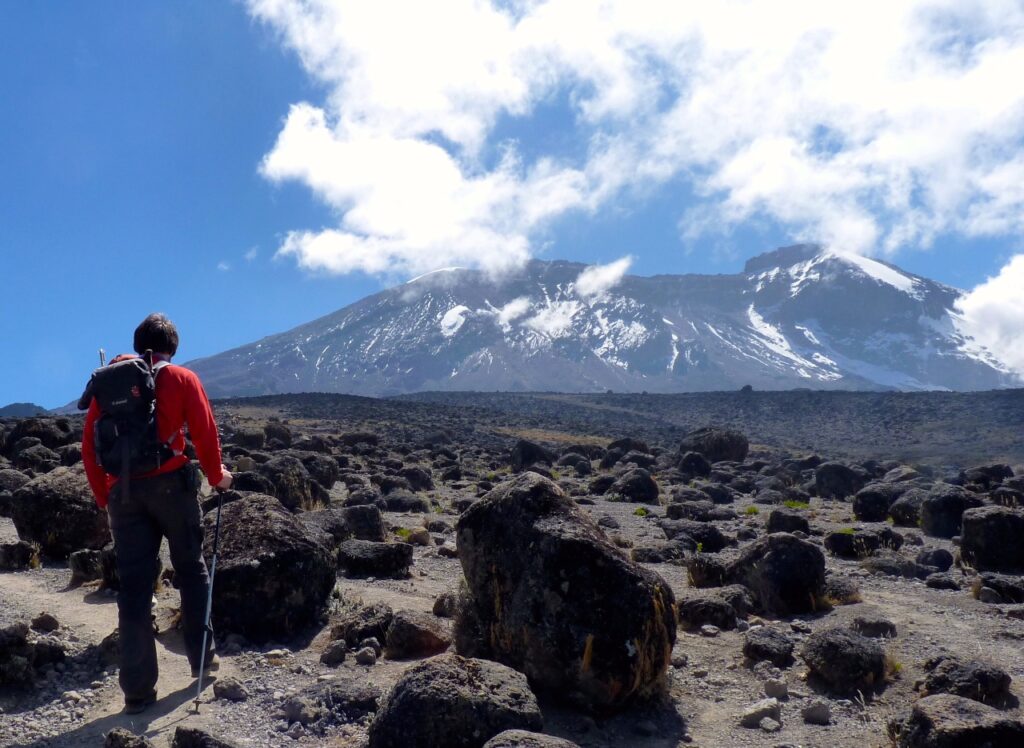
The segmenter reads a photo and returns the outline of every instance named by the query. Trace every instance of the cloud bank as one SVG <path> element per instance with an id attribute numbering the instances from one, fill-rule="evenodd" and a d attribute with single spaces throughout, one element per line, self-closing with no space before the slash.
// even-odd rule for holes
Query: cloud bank
<path id="1" fill-rule="evenodd" d="M 990 351 L 1003 363 L 1024 377 L 1024 254 L 1018 254 L 1006 265 L 997 276 L 989 279 L 958 300 L 956 304 L 957 309 L 963 316 L 961 329 Z"/>
<path id="2" fill-rule="evenodd" d="M 893 0 L 849 4 L 806 0 L 694 3 L 641 0 L 507 2 L 452 0 L 441 3 L 249 0 L 251 15 L 270 26 L 326 91 L 324 102 L 296 102 L 261 170 L 269 180 L 302 182 L 339 215 L 337 227 L 293 231 L 278 250 L 306 268 L 326 271 L 412 274 L 452 264 L 500 270 L 523 262 L 552 220 L 576 211 L 585 213 L 624 196 L 641 196 L 673 179 L 687 179 L 699 200 L 678 207 L 680 231 L 691 239 L 757 219 L 779 223 L 797 238 L 815 239 L 859 253 L 893 253 L 906 246 L 927 246 L 942 234 L 1000 236 L 1024 231 L 1024 89 L 1017 80 L 1024 65 L 1024 6 L 1014 0 Z M 562 97 L 568 104 L 565 126 L 583 148 L 576 154 L 553 152 L 524 157 L 516 140 L 497 141 L 501 122 L 529 123 L 540 106 Z"/>

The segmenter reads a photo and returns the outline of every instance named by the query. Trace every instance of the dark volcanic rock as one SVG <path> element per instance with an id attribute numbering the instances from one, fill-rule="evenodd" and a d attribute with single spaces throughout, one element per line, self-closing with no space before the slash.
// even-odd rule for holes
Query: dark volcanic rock
<path id="1" fill-rule="evenodd" d="M 398 611 L 394 616 L 386 634 L 385 649 L 385 656 L 391 659 L 420 658 L 438 654 L 445 651 L 451 643 L 451 637 L 444 624 L 433 615 L 414 611 Z"/>
<path id="2" fill-rule="evenodd" d="M 885 520 L 889 514 L 890 507 L 904 491 L 904 487 L 890 483 L 871 483 L 856 493 L 852 502 L 852 508 L 854 515 L 858 520 L 868 522 L 880 522 Z"/>
<path id="3" fill-rule="evenodd" d="M 355 538 L 362 540 L 382 542 L 386 539 L 386 532 L 380 510 L 376 506 L 370 505 L 345 507 L 344 514 L 346 524 Z"/>
<path id="4" fill-rule="evenodd" d="M 58 468 L 29 482 L 15 491 L 12 498 L 12 517 L 19 535 L 22 539 L 38 543 L 44 555 L 63 560 L 73 551 L 87 548 L 100 549 L 111 540 L 106 516 L 96 505 L 83 470 L 80 466 L 71 468 Z"/>
<path id="5" fill-rule="evenodd" d="M 841 530 L 828 533 L 824 539 L 824 546 L 831 553 L 839 557 L 852 559 L 861 558 L 871 555 L 883 548 L 897 551 L 903 544 L 903 536 L 887 527 L 881 528 L 845 528 Z"/>
<path id="6" fill-rule="evenodd" d="M 947 572 L 951 567 L 954 560 L 952 553 L 942 548 L 924 548 L 918 552 L 915 561 L 922 566 L 934 567 L 941 572 Z"/>
<path id="7" fill-rule="evenodd" d="M 236 744 L 215 736 L 196 727 L 178 726 L 175 730 L 171 743 L 171 748 L 236 748 Z"/>
<path id="8" fill-rule="evenodd" d="M 672 589 L 657 575 L 633 563 L 614 547 L 596 524 L 553 483 L 531 472 L 497 487 L 459 517 L 457 525 L 458 551 L 471 595 L 470 605 L 479 630 L 485 633 L 484 647 L 491 657 L 524 671 L 535 685 L 584 707 L 599 710 L 618 707 L 657 686 L 667 668 L 677 632 Z"/>
<path id="9" fill-rule="evenodd" d="M 712 466 L 708 459 L 699 452 L 692 451 L 688 451 L 681 454 L 677 461 L 677 467 L 680 471 L 689 476 L 706 477 L 711 474 Z"/>
<path id="10" fill-rule="evenodd" d="M 728 578 L 735 583 L 742 584 L 752 590 L 758 609 L 781 616 L 818 610 L 823 595 L 825 576 L 825 559 L 820 549 L 815 545 L 787 533 L 775 533 L 756 540 L 744 549 L 728 568 Z"/>
<path id="11" fill-rule="evenodd" d="M 1024 721 L 973 700 L 947 694 L 939 694 L 921 699 L 914 704 L 907 716 L 892 720 L 888 726 L 888 732 L 896 748 L 1013 748 L 1024 744 Z"/>
<path id="12" fill-rule="evenodd" d="M 338 563 L 350 576 L 405 577 L 413 560 L 413 548 L 410 544 L 398 542 L 390 543 L 350 539 L 340 545 L 338 551 Z"/>
<path id="13" fill-rule="evenodd" d="M 826 462 L 818 466 L 815 470 L 815 488 L 818 496 L 835 499 L 843 499 L 856 493 L 866 484 L 868 476 L 864 470 L 851 467 L 839 462 Z"/>
<path id="14" fill-rule="evenodd" d="M 518 472 L 538 463 L 550 465 L 555 461 L 555 455 L 542 446 L 521 438 L 512 448 L 510 456 L 510 462 L 512 470 Z"/>
<path id="15" fill-rule="evenodd" d="M 989 506 L 965 510 L 962 516 L 961 551 L 964 560 L 978 570 L 989 571 L 1012 572 L 1024 569 L 1024 510 L 998 506 Z"/>
<path id="16" fill-rule="evenodd" d="M 830 628 L 817 631 L 810 635 L 802 648 L 801 655 L 810 669 L 812 675 L 818 678 L 832 691 L 843 694 L 851 694 L 859 691 L 865 694 L 883 683 L 885 671 L 885 654 L 881 645 L 876 641 L 849 630 L 840 628 Z"/>
<path id="17" fill-rule="evenodd" d="M 322 504 L 321 495 L 304 464 L 296 457 L 285 455 L 274 457 L 257 467 L 259 473 L 271 481 L 274 487 L 274 496 L 287 508 L 291 510 L 319 508 Z"/>
<path id="18" fill-rule="evenodd" d="M 744 656 L 754 663 L 767 660 L 777 667 L 783 668 L 792 664 L 795 645 L 793 638 L 788 634 L 778 629 L 767 626 L 752 627 L 745 635 L 743 649 Z"/>
<path id="19" fill-rule="evenodd" d="M 317 540 L 316 536 L 272 497 L 254 494 L 224 506 L 213 605 L 214 627 L 221 633 L 238 633 L 255 642 L 289 638 L 319 619 L 335 582 L 334 562 L 329 549 Z M 206 526 L 204 553 L 209 564 L 212 553 L 214 514 L 210 513 L 203 519 Z"/>
<path id="20" fill-rule="evenodd" d="M 889 514 L 896 526 L 907 527 L 915 527 L 919 525 L 921 507 L 928 494 L 922 488 L 911 488 L 894 501 L 890 507 Z"/>
<path id="21" fill-rule="evenodd" d="M 742 462 L 746 457 L 749 450 L 749 441 L 741 432 L 710 426 L 695 430 L 684 437 L 679 446 L 679 454 L 684 455 L 688 452 L 695 452 L 701 454 L 711 463 L 723 461 Z"/>
<path id="22" fill-rule="evenodd" d="M 75 440 L 74 431 L 69 420 L 65 418 L 26 418 L 17 422 L 7 438 L 8 444 L 15 445 L 21 438 L 37 438 L 42 445 L 50 449 L 56 449 Z"/>
<path id="23" fill-rule="evenodd" d="M 0 628 L 0 687 L 23 688 L 31 686 L 34 681 L 34 671 L 33 667 L 34 653 L 32 645 L 28 641 L 28 625 L 19 622 Z"/>
<path id="24" fill-rule="evenodd" d="M 124 728 L 115 728 L 106 734 L 102 748 L 156 748 L 153 743 L 143 736 L 136 735 L 130 731 Z"/>
<path id="25" fill-rule="evenodd" d="M 0 572 L 8 572 L 26 570 L 32 568 L 37 568 L 40 564 L 40 549 L 37 543 L 21 540 L 9 543 L 0 543 Z"/>
<path id="26" fill-rule="evenodd" d="M 1011 696 L 1010 692 L 1011 676 L 1002 669 L 993 665 L 975 660 L 964 660 L 951 656 L 939 656 L 926 663 L 925 668 L 928 672 L 922 684 L 922 693 L 927 696 L 942 693 L 946 693 L 971 699 L 994 706 L 1001 706 L 1007 703 Z"/>
<path id="27" fill-rule="evenodd" d="M 922 503 L 920 511 L 920 527 L 925 534 L 936 537 L 949 538 L 960 534 L 962 517 L 965 510 L 980 505 L 981 500 L 962 487 L 940 482 L 931 488 L 927 497 Z"/>
<path id="28" fill-rule="evenodd" d="M 767 520 L 766 527 L 768 533 L 785 532 L 791 533 L 795 531 L 799 531 L 809 535 L 810 531 L 809 523 L 805 515 L 798 510 L 781 507 L 772 510 Z"/>
<path id="29" fill-rule="evenodd" d="M 406 670 L 384 701 L 370 726 L 368 748 L 479 748 L 492 737 L 508 729 L 540 730 L 543 724 L 540 709 L 524 675 L 498 663 L 442 654 Z"/>
<path id="30" fill-rule="evenodd" d="M 615 481 L 607 492 L 610 498 L 630 502 L 657 505 L 659 501 L 659 486 L 646 469 L 640 468 L 635 468 L 624 473 Z"/>
<path id="31" fill-rule="evenodd" d="M 394 617 L 394 613 L 390 606 L 384 603 L 375 603 L 367 606 L 362 606 L 344 613 L 332 627 L 330 636 L 332 640 L 342 639 L 355 645 L 369 638 L 374 638 L 381 642 L 385 641 L 387 632 Z"/>

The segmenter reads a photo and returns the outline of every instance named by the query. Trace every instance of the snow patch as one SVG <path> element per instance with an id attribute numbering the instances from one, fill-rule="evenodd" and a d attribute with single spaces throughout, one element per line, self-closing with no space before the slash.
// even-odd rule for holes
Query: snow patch
<path id="1" fill-rule="evenodd" d="M 833 257 L 853 266 L 864 274 L 878 282 L 889 285 L 903 292 L 915 295 L 915 290 L 918 282 L 911 278 L 886 265 L 871 258 L 851 253 L 832 251 L 825 256 Z"/>

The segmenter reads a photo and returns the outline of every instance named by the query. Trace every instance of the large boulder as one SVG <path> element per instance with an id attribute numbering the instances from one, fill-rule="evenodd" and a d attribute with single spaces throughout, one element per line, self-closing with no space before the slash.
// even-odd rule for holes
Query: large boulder
<path id="1" fill-rule="evenodd" d="M 869 522 L 882 522 L 887 518 L 891 505 L 905 492 L 905 487 L 896 484 L 881 482 L 875 482 L 867 485 L 855 494 L 852 503 L 852 510 L 855 517 L 859 520 Z"/>
<path id="2" fill-rule="evenodd" d="M 74 551 L 82 549 L 100 549 L 111 540 L 106 515 L 97 508 L 82 466 L 60 467 L 25 484 L 14 492 L 11 503 L 12 516 L 18 533 L 22 539 L 38 543 L 44 555 L 56 559 L 64 559 Z"/>
<path id="3" fill-rule="evenodd" d="M 906 716 L 892 719 L 888 725 L 888 732 L 895 748 L 1012 748 L 1024 744 L 1024 721 L 1014 715 L 1005 713 L 976 701 L 949 694 L 939 694 L 923 698 L 916 702 Z"/>
<path id="4" fill-rule="evenodd" d="M 756 540 L 745 548 L 727 569 L 726 576 L 732 582 L 742 584 L 752 591 L 757 608 L 767 613 L 783 616 L 799 613 L 813 612 L 819 609 L 824 595 L 825 573 L 825 558 L 819 547 L 788 533 L 774 533 Z"/>
<path id="5" fill-rule="evenodd" d="M 18 470 L 3 467 L 0 471 L 0 517 L 10 517 L 11 511 L 12 493 L 32 479 Z"/>
<path id="6" fill-rule="evenodd" d="M 920 508 L 920 527 L 925 534 L 935 537 L 950 538 L 960 533 L 963 512 L 968 509 L 982 505 L 981 499 L 960 486 L 944 483 L 938 483 L 930 489 Z"/>
<path id="7" fill-rule="evenodd" d="M 847 629 L 839 628 L 830 628 L 817 631 L 809 636 L 802 649 L 801 656 L 809 667 L 811 675 L 819 679 L 831 690 L 841 694 L 868 693 L 883 684 L 885 672 L 885 651 L 877 641 Z"/>
<path id="8" fill-rule="evenodd" d="M 368 748 L 480 748 L 491 738 L 509 729 L 540 730 L 544 724 L 540 709 L 524 675 L 499 663 L 451 655 L 442 655 L 425 661 L 405 671 L 387 696 L 370 726 Z"/>
<path id="9" fill-rule="evenodd" d="M 338 551 L 338 563 L 351 577 L 406 577 L 410 566 L 413 562 L 413 548 L 410 544 L 399 542 L 392 543 L 378 542 L 355 539 L 349 539 L 340 544 Z"/>
<path id="10" fill-rule="evenodd" d="M 889 508 L 889 514 L 893 521 L 894 525 L 902 527 L 918 527 L 920 520 L 920 512 L 922 504 L 928 496 L 928 492 L 920 488 L 911 488 L 894 501 Z"/>
<path id="11" fill-rule="evenodd" d="M 648 471 L 643 468 L 634 468 L 623 473 L 612 485 L 607 493 L 610 499 L 616 499 L 628 502 L 651 504 L 655 505 L 659 504 L 659 486 Z"/>
<path id="12" fill-rule="evenodd" d="M 988 506 L 965 510 L 962 516 L 961 551 L 962 557 L 974 568 L 985 571 L 1011 572 L 1024 570 L 1024 510 L 998 506 Z"/>
<path id="13" fill-rule="evenodd" d="M 35 417 L 19 420 L 7 437 L 7 444 L 12 446 L 25 437 L 38 439 L 42 445 L 50 449 L 55 449 L 76 440 L 74 429 L 67 418 L 56 418 Z"/>
<path id="14" fill-rule="evenodd" d="M 483 638 L 486 655 L 524 672 L 534 685 L 591 710 L 606 710 L 622 706 L 633 697 L 650 692 L 662 681 L 676 637 L 675 602 L 670 586 L 656 574 L 635 564 L 611 543 L 595 522 L 552 482 L 535 473 L 527 473 L 497 487 L 461 515 L 457 524 L 458 553 L 467 581 L 472 612 Z"/>
<path id="15" fill-rule="evenodd" d="M 222 633 L 238 633 L 255 642 L 286 639 L 319 620 L 335 582 L 335 566 L 330 550 L 274 497 L 253 494 L 223 507 L 221 532 L 213 599 L 213 620 L 215 629 Z M 206 529 L 204 552 L 209 564 L 212 554 L 214 512 L 205 516 Z"/>
<path id="16" fill-rule="evenodd" d="M 287 508 L 294 511 L 301 509 L 309 510 L 321 507 L 323 503 L 323 489 L 310 475 L 305 465 L 296 457 L 288 455 L 274 457 L 256 467 L 259 473 L 271 481 L 274 487 L 274 496 Z"/>
<path id="17" fill-rule="evenodd" d="M 971 699 L 994 706 L 1000 707 L 1010 702 L 1012 695 L 1010 691 L 1011 677 L 1006 671 L 992 664 L 975 660 L 966 660 L 951 656 L 940 655 L 928 661 L 925 665 L 927 673 L 921 685 L 922 694 L 927 695 L 947 693 Z"/>
<path id="18" fill-rule="evenodd" d="M 816 467 L 814 475 L 815 489 L 819 497 L 835 499 L 844 499 L 855 494 L 864 487 L 868 479 L 868 473 L 861 468 L 857 468 L 838 462 L 826 462 Z"/>
<path id="19" fill-rule="evenodd" d="M 695 430 L 684 437 L 679 446 L 679 453 L 681 457 L 688 452 L 695 452 L 701 454 L 710 462 L 731 461 L 740 462 L 745 459 L 749 451 L 749 442 L 746 436 L 737 431 L 710 426 Z"/>
<path id="20" fill-rule="evenodd" d="M 540 445 L 521 438 L 513 447 L 510 454 L 510 463 L 512 470 L 518 472 L 538 463 L 550 465 L 555 461 L 555 454 Z"/>

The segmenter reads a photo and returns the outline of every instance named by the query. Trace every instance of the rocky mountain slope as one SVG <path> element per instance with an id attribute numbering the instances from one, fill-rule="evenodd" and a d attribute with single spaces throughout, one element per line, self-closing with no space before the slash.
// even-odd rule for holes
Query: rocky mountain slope
<path id="1" fill-rule="evenodd" d="M 584 264 L 533 261 L 516 274 L 495 281 L 478 270 L 443 269 L 371 296 L 306 325 L 215 356 L 190 362 L 214 397 L 314 391 L 383 395 L 429 390 L 511 390 L 671 392 L 725 390 L 750 385 L 757 389 L 826 389 L 975 390 L 1013 386 L 1021 381 L 963 331 L 954 304 L 962 292 L 879 261 L 804 244 L 771 251 L 749 260 L 740 274 L 627 276 L 612 286 L 581 282 Z"/>

